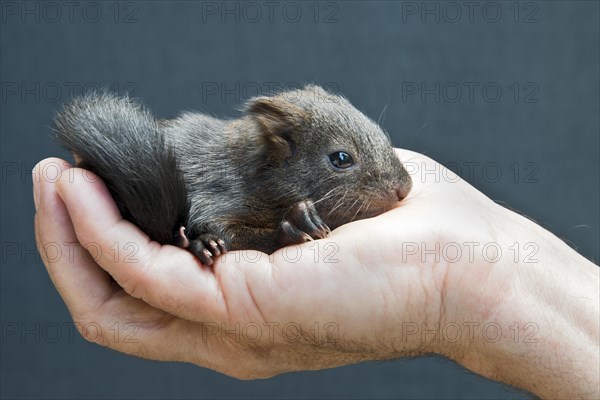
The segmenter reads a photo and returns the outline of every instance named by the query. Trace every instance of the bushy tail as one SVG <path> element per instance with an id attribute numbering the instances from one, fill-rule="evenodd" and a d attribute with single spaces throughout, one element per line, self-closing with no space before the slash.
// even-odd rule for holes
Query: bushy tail
<path id="1" fill-rule="evenodd" d="M 166 142 L 154 117 L 140 104 L 129 99 L 106 93 L 100 94 L 89 94 L 74 100 L 63 108 L 55 118 L 57 136 L 60 142 L 74 153 L 79 166 L 95 173 L 106 183 L 124 217 L 137 225 L 153 240 L 163 244 L 174 244 L 180 227 L 186 224 L 189 210 L 186 185 L 182 174 L 178 167 L 174 151 Z"/>

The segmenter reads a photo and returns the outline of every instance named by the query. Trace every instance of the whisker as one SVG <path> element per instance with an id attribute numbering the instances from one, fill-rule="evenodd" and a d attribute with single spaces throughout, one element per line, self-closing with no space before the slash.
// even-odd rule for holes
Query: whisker
<path id="1" fill-rule="evenodd" d="M 322 201 L 327 199 L 332 196 L 333 196 L 335 190 L 338 190 L 338 187 L 335 187 L 326 193 L 321 199 L 312 202 L 315 204 L 316 204 Z"/>
<path id="2" fill-rule="evenodd" d="M 391 98 L 389 98 L 380 115 L 377 121 L 377 125 L 380 125 L 380 120 L 381 122 L 382 117 L 384 117 L 386 111 L 389 105 Z"/>
<path id="3" fill-rule="evenodd" d="M 348 207 L 348 210 L 350 210 L 355 206 L 357 202 L 361 200 L 361 197 L 358 197 L 351 206 Z"/>
<path id="4" fill-rule="evenodd" d="M 364 201 L 357 210 L 353 217 L 352 216 L 352 221 L 354 220 L 362 208 L 364 204 Z"/>
<path id="5" fill-rule="evenodd" d="M 338 207 L 342 205 L 342 203 L 349 191 L 349 189 L 347 189 L 342 197 L 336 202 L 334 206 L 329 212 L 326 217 L 326 218 L 330 216 Z"/>

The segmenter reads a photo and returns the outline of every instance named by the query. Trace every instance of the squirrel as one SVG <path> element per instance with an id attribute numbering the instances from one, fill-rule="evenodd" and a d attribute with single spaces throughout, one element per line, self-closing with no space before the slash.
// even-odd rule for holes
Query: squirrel
<path id="1" fill-rule="evenodd" d="M 411 178 L 395 153 L 389 138 L 378 125 L 354 107 L 344 97 L 331 93 L 316 85 L 308 85 L 303 88 L 250 99 L 245 105 L 243 115 L 236 119 L 224 120 L 200 113 L 186 112 L 174 119 L 157 119 L 138 101 L 106 92 L 85 94 L 65 105 L 55 117 L 55 132 L 59 141 L 73 153 L 77 166 L 94 172 L 105 182 L 123 217 L 135 224 L 154 241 L 186 248 L 205 265 L 212 265 L 214 257 L 231 250 L 258 250 L 269 254 L 282 247 L 325 237 L 334 229 L 351 221 L 372 217 L 391 209 L 408 194 L 412 186 Z"/>

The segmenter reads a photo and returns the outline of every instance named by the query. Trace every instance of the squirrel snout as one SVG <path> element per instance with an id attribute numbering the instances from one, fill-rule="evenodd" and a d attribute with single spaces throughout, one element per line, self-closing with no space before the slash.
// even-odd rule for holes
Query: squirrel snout
<path id="1" fill-rule="evenodd" d="M 412 182 L 409 181 L 408 183 L 403 183 L 396 187 L 395 191 L 398 198 L 398 201 L 402 201 L 403 199 L 407 197 L 412 187 Z"/>

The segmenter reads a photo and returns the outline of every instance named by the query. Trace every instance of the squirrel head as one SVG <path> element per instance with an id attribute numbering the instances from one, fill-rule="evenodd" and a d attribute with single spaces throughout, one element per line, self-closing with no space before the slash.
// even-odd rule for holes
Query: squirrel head
<path id="1" fill-rule="evenodd" d="M 276 188 L 272 200 L 286 207 L 295 202 L 308 199 L 312 200 L 325 223 L 332 229 L 350 221 L 375 216 L 392 208 L 407 195 L 412 186 L 411 178 L 396 155 L 389 138 L 379 126 L 353 106 L 345 98 L 328 92 L 316 85 L 309 85 L 302 89 L 283 92 L 271 97 L 258 97 L 250 100 L 245 111 L 256 123 L 260 151 L 262 182 L 270 187 L 265 191 L 271 192 Z"/>

